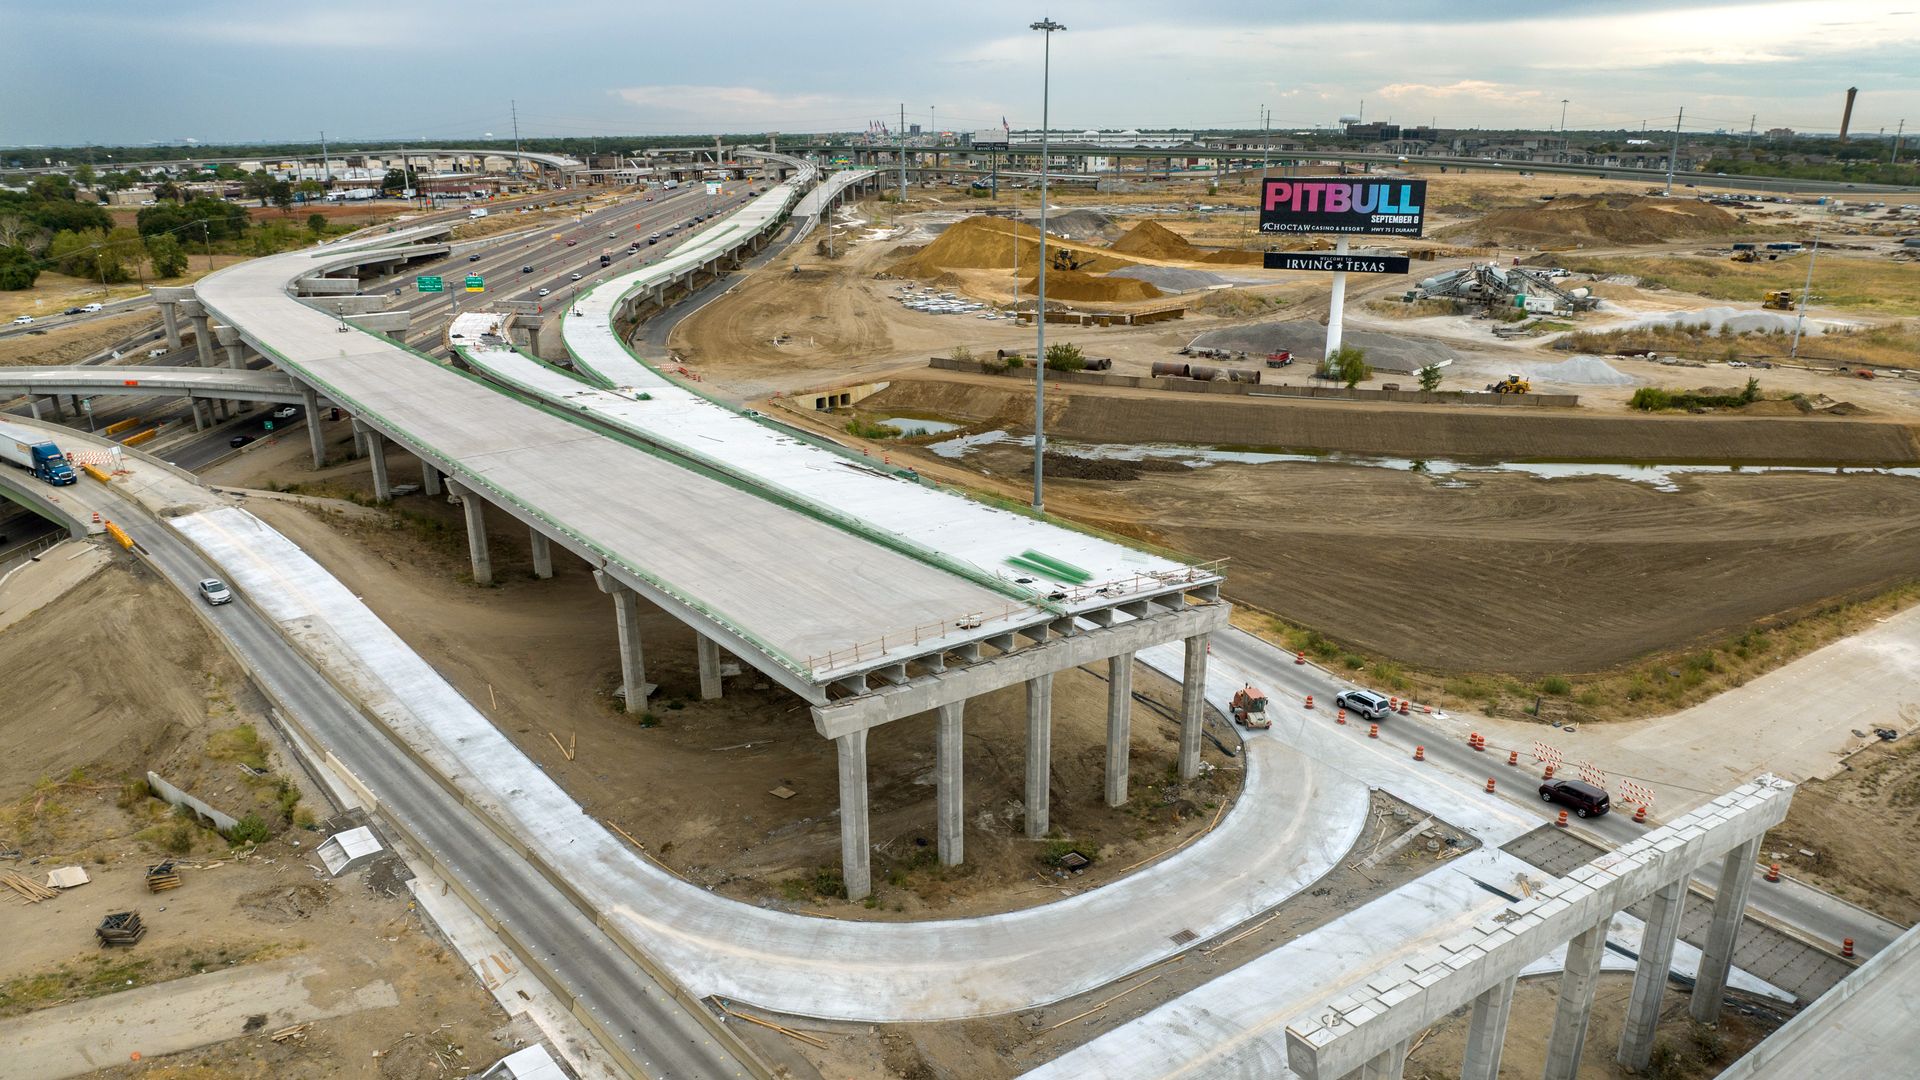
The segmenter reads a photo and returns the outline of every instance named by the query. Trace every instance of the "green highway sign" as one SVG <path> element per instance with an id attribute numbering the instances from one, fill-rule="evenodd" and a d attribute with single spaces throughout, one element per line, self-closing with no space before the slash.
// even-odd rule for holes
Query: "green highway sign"
<path id="1" fill-rule="evenodd" d="M 468 275 L 465 280 L 465 287 L 467 292 L 481 292 L 484 288 L 484 280 L 482 276 L 478 275 Z"/>
<path id="2" fill-rule="evenodd" d="M 443 291 L 443 279 L 439 276 L 416 276 L 416 286 L 419 293 L 439 293 Z"/>

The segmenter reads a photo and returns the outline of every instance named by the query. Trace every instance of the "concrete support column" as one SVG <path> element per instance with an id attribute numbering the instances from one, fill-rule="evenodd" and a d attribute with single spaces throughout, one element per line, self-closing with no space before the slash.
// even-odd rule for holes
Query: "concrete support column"
<path id="1" fill-rule="evenodd" d="M 443 489 L 441 473 L 430 464 L 423 461 L 421 465 L 422 475 L 422 492 L 428 495 L 435 496 L 442 494 Z"/>
<path id="2" fill-rule="evenodd" d="M 842 872 L 848 900 L 863 900 L 871 893 L 871 874 L 869 858 L 869 838 L 866 745 L 868 730 L 863 729 L 835 738 L 840 792 Z"/>
<path id="3" fill-rule="evenodd" d="M 700 689 L 700 695 L 703 700 L 717 699 L 722 696 L 722 681 L 719 664 L 719 646 L 717 642 L 703 634 L 696 633 L 697 654 Z"/>
<path id="4" fill-rule="evenodd" d="M 1178 762 L 1178 775 L 1188 781 L 1198 775 L 1201 756 L 1202 725 L 1204 721 L 1206 665 L 1210 635 L 1203 634 L 1187 638 L 1185 642 L 1185 658 L 1182 686 L 1181 721 Z"/>
<path id="5" fill-rule="evenodd" d="M 165 337 L 168 348 L 172 350 L 178 350 L 183 346 L 178 323 L 177 304 L 171 301 L 162 301 L 158 303 L 162 315 Z"/>
<path id="6" fill-rule="evenodd" d="M 30 396 L 28 400 L 28 405 L 32 418 L 37 421 L 42 420 L 41 409 L 41 403 L 39 398 Z"/>
<path id="7" fill-rule="evenodd" d="M 351 429 L 353 437 L 353 454 L 354 458 L 365 457 L 368 453 L 367 434 L 357 420 L 351 422 Z"/>
<path id="8" fill-rule="evenodd" d="M 1724 856 L 1709 930 L 1703 949 L 1690 1006 L 1690 1015 L 1699 1023 L 1716 1024 L 1720 1016 L 1733 955 L 1742 921 L 1748 892 L 1758 855 L 1760 838 L 1756 837 Z"/>
<path id="9" fill-rule="evenodd" d="M 202 409 L 203 402 L 199 399 L 189 396 L 188 401 L 196 432 L 205 431 L 206 424 L 203 418 Z"/>
<path id="10" fill-rule="evenodd" d="M 603 571 L 595 571 L 595 579 L 602 591 L 608 593 L 614 601 L 623 690 L 626 712 L 633 713 L 643 711 L 648 697 L 658 687 L 646 681 L 643 645 L 638 625 L 638 596 L 630 589 Z"/>
<path id="11" fill-rule="evenodd" d="M 357 419 L 352 422 L 357 438 L 364 439 L 371 465 L 375 496 L 378 501 L 386 502 L 391 500 L 392 494 L 385 453 L 385 440 L 380 432 L 364 425 Z"/>
<path id="12" fill-rule="evenodd" d="M 964 859 L 963 701 L 939 706 L 936 713 L 937 849 L 942 865 L 959 865 Z"/>
<path id="13" fill-rule="evenodd" d="M 491 561 L 485 526 L 484 501 L 463 486 L 450 481 L 450 501 L 456 502 L 463 507 L 468 538 L 473 580 L 477 584 L 489 586 L 492 582 Z"/>
<path id="14" fill-rule="evenodd" d="M 50 396 L 50 400 L 53 406 L 54 415 L 56 420 L 64 420 L 66 417 L 65 409 L 58 394 Z"/>
<path id="15" fill-rule="evenodd" d="M 534 574 L 538 579 L 552 579 L 553 573 L 550 539 L 537 529 L 530 529 L 530 545 Z"/>
<path id="16" fill-rule="evenodd" d="M 1049 673 L 1027 680 L 1028 728 L 1025 785 L 1025 835 L 1031 838 L 1043 838 L 1049 830 L 1050 798 L 1051 696 L 1054 674 Z"/>
<path id="17" fill-rule="evenodd" d="M 210 318 L 205 315 L 190 316 L 196 335 L 196 350 L 200 366 L 205 367 L 214 367 L 212 347 L 213 345 Z"/>
<path id="18" fill-rule="evenodd" d="M 228 367 L 235 370 L 245 370 L 247 366 L 245 361 L 243 345 L 238 342 L 224 346 L 226 354 Z"/>
<path id="19" fill-rule="evenodd" d="M 1611 915 L 1575 937 L 1568 944 L 1542 1080 L 1576 1080 L 1604 952 L 1606 936 L 1611 920 Z"/>
<path id="20" fill-rule="evenodd" d="M 1359 1070 L 1360 1080 L 1403 1080 L 1405 1063 L 1409 1048 L 1409 1042 L 1403 1041 L 1394 1047 L 1379 1054 Z"/>
<path id="21" fill-rule="evenodd" d="M 318 469 L 323 466 L 325 459 L 325 448 L 318 415 L 318 401 L 316 391 L 304 385 L 301 389 L 302 403 L 310 445 L 310 449 L 314 468 Z"/>
<path id="22" fill-rule="evenodd" d="M 1105 773 L 1107 806 L 1118 807 L 1125 804 L 1128 798 L 1133 653 L 1129 652 L 1110 657 L 1108 665 L 1109 697 Z"/>
<path id="23" fill-rule="evenodd" d="M 1686 880 L 1682 878 L 1654 892 L 1642 939 L 1640 953 L 1616 1059 L 1619 1064 L 1636 1072 L 1645 1068 L 1650 1060 L 1657 1023 L 1685 898 Z"/>
<path id="24" fill-rule="evenodd" d="M 1461 1076 L 1463 1080 L 1497 1080 L 1506 1032 L 1517 978 L 1509 978 L 1479 995 L 1475 1000 L 1466 1041 Z"/>
<path id="25" fill-rule="evenodd" d="M 76 420 L 80 418 L 83 414 L 82 398 L 78 395 L 70 395 L 69 400 Z"/>

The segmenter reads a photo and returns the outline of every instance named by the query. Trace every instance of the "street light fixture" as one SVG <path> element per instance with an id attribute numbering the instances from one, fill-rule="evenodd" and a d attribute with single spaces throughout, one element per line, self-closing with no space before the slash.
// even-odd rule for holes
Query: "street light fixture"
<path id="1" fill-rule="evenodd" d="M 1042 156 L 1040 177 L 1039 266 L 1037 278 L 1035 382 L 1035 428 L 1032 506 L 1037 511 L 1043 511 L 1043 463 L 1045 448 L 1044 417 L 1044 395 L 1046 360 L 1045 327 L 1046 276 L 1048 263 L 1046 250 L 1050 119 L 1050 34 L 1067 28 L 1048 17 L 1031 24 L 1031 29 L 1043 32 L 1043 101 Z M 1017 228 L 1014 247 L 1017 253 Z"/>

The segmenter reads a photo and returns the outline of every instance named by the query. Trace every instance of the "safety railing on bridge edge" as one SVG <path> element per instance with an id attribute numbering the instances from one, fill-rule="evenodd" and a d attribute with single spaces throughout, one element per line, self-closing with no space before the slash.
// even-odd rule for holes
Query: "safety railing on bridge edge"
<path id="1" fill-rule="evenodd" d="M 808 662 L 816 679 L 831 680 L 834 670 L 885 658 L 890 651 L 909 644 L 916 648 L 939 641 L 952 629 L 975 630 L 990 621 L 986 612 L 976 611 L 963 614 L 952 620 L 926 623 L 809 657 Z M 1076 586 L 1058 600 L 1049 597 L 1049 609 L 1058 604 L 1062 608 L 1097 599 L 1114 600 L 1151 591 L 1157 586 L 1201 584 L 1219 581 L 1228 559 L 1222 558 L 1172 571 L 1137 573 L 1126 579 L 1112 581 L 1095 586 Z M 1014 616 L 1019 607 L 1009 603 L 991 621 L 1016 623 Z M 1066 611 L 1054 610 L 1047 613 L 1057 618 Z"/>

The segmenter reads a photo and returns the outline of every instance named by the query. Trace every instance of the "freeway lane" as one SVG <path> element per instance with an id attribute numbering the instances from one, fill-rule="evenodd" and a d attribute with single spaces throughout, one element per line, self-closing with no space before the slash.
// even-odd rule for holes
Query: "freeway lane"
<path id="1" fill-rule="evenodd" d="M 553 968 L 565 989 L 622 1041 L 631 1055 L 659 1078 L 743 1077 L 753 1075 L 661 987 L 624 956 L 614 944 L 527 863 L 426 776 L 288 645 L 265 616 L 245 602 L 205 610 L 210 622 L 230 643 L 252 676 L 375 793 L 388 813 L 405 823 L 487 908 L 490 915 L 531 947 Z M 132 529 L 151 563 L 193 604 L 196 581 L 218 573 L 185 542 L 125 500 L 119 520 L 145 523 Z"/>

